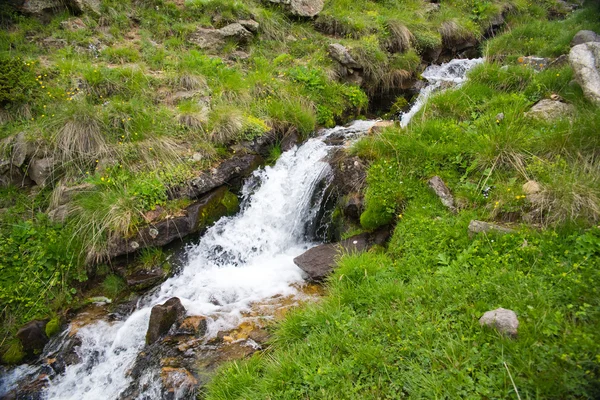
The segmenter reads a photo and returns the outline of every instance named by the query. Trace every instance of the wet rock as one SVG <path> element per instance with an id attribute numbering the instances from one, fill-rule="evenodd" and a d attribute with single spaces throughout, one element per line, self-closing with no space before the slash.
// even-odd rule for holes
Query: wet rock
<path id="1" fill-rule="evenodd" d="M 126 275 L 126 282 L 129 288 L 134 291 L 143 291 L 158 285 L 166 279 L 167 275 L 163 269 L 159 267 L 156 267 L 149 270 L 138 270 Z"/>
<path id="2" fill-rule="evenodd" d="M 369 133 L 374 134 L 378 133 L 382 131 L 387 128 L 395 126 L 395 122 L 390 120 L 382 120 L 384 121 L 379 121 L 375 123 L 371 129 L 370 128 Z"/>
<path id="3" fill-rule="evenodd" d="M 388 229 L 382 229 L 373 233 L 364 233 L 339 242 L 320 245 L 312 248 L 294 259 L 294 263 L 307 274 L 309 280 L 318 282 L 326 278 L 336 266 L 336 258 L 345 253 L 352 253 L 365 251 L 374 245 L 382 245 L 389 237 L 390 233 Z"/>
<path id="4" fill-rule="evenodd" d="M 445 206 L 453 212 L 457 211 L 452 194 L 447 186 L 439 176 L 435 176 L 428 181 L 429 187 L 432 188 L 435 193 L 440 199 L 443 205 Z"/>
<path id="5" fill-rule="evenodd" d="M 591 102 L 600 106 L 600 42 L 590 42 L 573 46 L 569 54 L 569 61 L 574 72 L 576 81 L 582 87 L 585 97 Z"/>
<path id="6" fill-rule="evenodd" d="M 149 247 L 160 247 L 205 228 L 222 216 L 231 215 L 237 212 L 238 200 L 225 186 L 221 186 L 200 198 L 185 209 L 181 214 L 174 216 L 168 216 L 164 219 L 141 228 L 136 235 L 130 238 L 117 238 L 110 242 L 106 256 L 110 259 Z"/>
<path id="7" fill-rule="evenodd" d="M 45 328 L 48 321 L 46 320 L 33 320 L 21 328 L 16 335 L 23 347 L 23 349 L 29 356 L 42 350 L 49 340 L 45 332 Z"/>
<path id="8" fill-rule="evenodd" d="M 576 33 L 570 43 L 571 47 L 572 47 L 589 42 L 600 42 L 600 35 L 590 30 L 581 30 Z"/>
<path id="9" fill-rule="evenodd" d="M 568 117 L 574 114 L 575 110 L 574 106 L 558 101 L 554 101 L 549 99 L 545 99 L 538 102 L 532 106 L 529 112 L 524 114 L 528 117 L 545 121 L 550 121 L 562 118 Z"/>
<path id="10" fill-rule="evenodd" d="M 167 334 L 174 323 L 183 318 L 186 312 L 181 302 L 177 297 L 173 297 L 161 305 L 157 305 L 152 308 L 146 338 L 146 344 L 150 345 L 158 340 L 162 336 Z"/>
<path id="11" fill-rule="evenodd" d="M 306 17 L 314 17 L 318 15 L 322 10 L 324 5 L 324 0 L 268 0 L 272 3 L 281 4 L 285 5 L 289 13 L 295 16 Z"/>
<path id="12" fill-rule="evenodd" d="M 207 326 L 207 321 L 205 317 L 199 316 L 189 316 L 183 320 L 177 329 L 176 334 L 179 335 L 188 335 L 197 337 L 201 337 L 206 334 Z"/>
<path id="13" fill-rule="evenodd" d="M 359 193 L 352 193 L 348 195 L 343 207 L 344 216 L 352 219 L 355 221 L 360 221 L 360 216 L 364 208 L 364 200 L 363 196 Z"/>
<path id="14" fill-rule="evenodd" d="M 31 161 L 27 170 L 28 176 L 39 186 L 45 186 L 46 184 L 50 184 L 53 178 L 53 174 L 57 164 L 53 157 L 48 157 L 41 159 L 36 159 Z"/>
<path id="15" fill-rule="evenodd" d="M 289 150 L 300 143 L 300 137 L 298 134 L 297 130 L 293 129 L 294 130 L 289 130 L 283 137 L 280 143 L 282 153 Z"/>
<path id="16" fill-rule="evenodd" d="M 253 171 L 261 164 L 263 160 L 259 155 L 253 154 L 244 154 L 234 156 L 224 161 L 210 171 L 203 172 L 198 176 L 189 181 L 186 187 L 173 189 L 172 198 L 186 197 L 192 199 L 198 198 L 199 196 L 236 179 L 248 176 Z"/>
<path id="17" fill-rule="evenodd" d="M 253 34 L 239 23 L 232 23 L 220 29 L 198 28 L 190 37 L 190 41 L 203 49 L 213 50 L 217 50 L 221 48 L 226 44 L 228 40 L 233 40 L 241 44 L 247 43 L 253 36 Z"/>
<path id="18" fill-rule="evenodd" d="M 197 379 L 185 368 L 163 367 L 160 374 L 163 387 L 166 392 L 162 394 L 162 399 L 178 399 L 187 398 L 193 395 L 194 390 L 198 383 Z"/>
<path id="19" fill-rule="evenodd" d="M 481 326 L 485 326 L 497 329 L 501 333 L 512 337 L 516 337 L 519 323 L 516 313 L 514 311 L 502 308 L 499 308 L 491 311 L 487 311 L 480 319 L 479 322 Z"/>
<path id="20" fill-rule="evenodd" d="M 506 234 L 513 233 L 516 232 L 512 229 L 500 226 L 500 225 L 490 223 L 476 220 L 471 220 L 468 227 L 469 234 L 486 233 L 491 233 Z"/>
<path id="21" fill-rule="evenodd" d="M 550 61 L 549 59 L 545 58 L 530 56 L 521 56 L 523 57 L 519 57 L 517 61 L 521 65 L 528 66 L 533 68 L 538 71 L 545 69 L 548 65 Z"/>
<path id="22" fill-rule="evenodd" d="M 354 192 L 360 192 L 364 185 L 366 178 L 366 166 L 360 158 L 355 156 L 348 156 L 344 149 L 340 149 L 332 154 L 330 158 L 330 164 L 333 170 L 334 177 L 332 184 L 336 191 L 341 195 L 345 195 Z"/>

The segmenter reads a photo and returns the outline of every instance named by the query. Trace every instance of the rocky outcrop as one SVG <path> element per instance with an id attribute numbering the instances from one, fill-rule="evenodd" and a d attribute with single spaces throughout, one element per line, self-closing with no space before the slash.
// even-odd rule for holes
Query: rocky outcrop
<path id="1" fill-rule="evenodd" d="M 569 61 L 574 72 L 576 80 L 582 88 L 585 96 L 590 102 L 600 106 L 600 42 L 589 42 L 577 45 L 572 48 L 569 54 Z"/>
<path id="2" fill-rule="evenodd" d="M 519 323 L 516 313 L 514 311 L 502 308 L 499 308 L 494 310 L 488 311 L 481 317 L 479 321 L 480 325 L 495 329 L 501 333 L 512 337 L 516 337 Z"/>
<path id="3" fill-rule="evenodd" d="M 159 266 L 148 269 L 142 269 L 131 272 L 133 273 L 126 274 L 125 279 L 128 286 L 131 290 L 136 291 L 143 291 L 151 288 L 159 284 L 166 279 L 167 275 L 165 271 Z"/>
<path id="4" fill-rule="evenodd" d="M 203 49 L 212 50 L 216 50 L 220 49 L 229 41 L 234 41 L 240 44 L 246 44 L 253 36 L 252 31 L 247 29 L 245 25 L 251 29 L 258 28 L 258 24 L 255 25 L 251 24 L 247 21 L 243 21 L 245 26 L 238 22 L 226 26 L 220 29 L 204 28 L 198 28 L 190 37 L 190 41 Z"/>
<path id="5" fill-rule="evenodd" d="M 344 149 L 340 149 L 332 154 L 330 158 L 330 164 L 333 170 L 333 180 L 332 185 L 341 196 L 355 192 L 360 192 L 364 186 L 367 176 L 365 163 L 358 157 L 354 156 L 348 156 Z"/>
<path id="6" fill-rule="evenodd" d="M 45 332 L 45 330 L 48 320 L 33 320 L 21 328 L 16 335 L 22 345 L 24 352 L 30 356 L 41 351 L 49 340 Z"/>
<path id="7" fill-rule="evenodd" d="M 381 245 L 386 242 L 390 234 L 389 230 L 386 228 L 372 233 L 364 233 L 336 243 L 330 243 L 317 246 L 310 249 L 294 259 L 294 263 L 307 274 L 309 280 L 318 282 L 326 278 L 336 266 L 336 258 L 345 253 L 351 253 L 362 252 L 367 250 L 374 245 Z"/>
<path id="8" fill-rule="evenodd" d="M 469 222 L 468 230 L 470 235 L 481 233 L 487 233 L 506 234 L 512 233 L 516 232 L 512 229 L 504 227 L 499 225 L 477 220 L 473 220 Z"/>
<path id="9" fill-rule="evenodd" d="M 110 259 L 137 251 L 147 247 L 160 247 L 203 229 L 224 215 L 230 215 L 237 212 L 237 197 L 227 190 L 226 186 L 221 186 L 201 198 L 183 210 L 179 215 L 166 218 L 142 228 L 133 238 L 119 238 L 112 241 L 109 246 L 108 255 Z"/>
<path id="10" fill-rule="evenodd" d="M 455 213 L 457 209 L 454 202 L 454 199 L 448 187 L 439 176 L 435 176 L 428 181 L 429 188 L 430 187 L 440 199 L 443 205 L 447 207 L 451 211 Z"/>
<path id="11" fill-rule="evenodd" d="M 100 15 L 100 0 L 8 0 L 8 4 L 21 13 L 39 18 L 44 20 L 49 19 L 52 15 L 69 10 L 76 14 L 87 13 L 95 15 Z"/>
<path id="12" fill-rule="evenodd" d="M 339 64 L 339 75 L 348 81 L 359 85 L 363 83 L 362 68 L 354 59 L 346 47 L 338 43 L 329 44 L 328 50 L 329 56 Z"/>
<path id="13" fill-rule="evenodd" d="M 171 198 L 177 198 L 186 197 L 192 199 L 198 198 L 199 196 L 236 179 L 246 177 L 260 165 L 263 161 L 261 156 L 254 154 L 243 154 L 226 160 L 211 170 L 203 172 L 195 178 L 191 179 L 185 187 L 175 188 L 172 191 Z"/>
<path id="14" fill-rule="evenodd" d="M 572 47 L 589 42 L 600 42 L 600 35 L 590 30 L 582 30 L 578 32 L 577 32 L 573 38 L 570 43 L 571 47 Z"/>
<path id="15" fill-rule="evenodd" d="M 190 316 L 185 318 L 179 326 L 176 331 L 176 335 L 187 335 L 197 337 L 201 337 L 205 335 L 207 330 L 207 321 L 205 317 L 199 316 Z"/>
<path id="16" fill-rule="evenodd" d="M 536 119 L 546 121 L 552 121 L 558 119 L 564 118 L 574 115 L 575 109 L 573 105 L 567 104 L 560 101 L 555 101 L 548 99 L 543 99 L 532 106 L 529 112 L 525 113 L 526 116 Z"/>
<path id="17" fill-rule="evenodd" d="M 146 335 L 146 344 L 150 345 L 158 340 L 162 336 L 166 335 L 174 324 L 178 321 L 182 320 L 185 315 L 185 309 L 178 297 L 174 297 L 161 304 L 152 307 L 148 328 Z"/>
<path id="18" fill-rule="evenodd" d="M 304 17 L 314 17 L 318 15 L 322 10 L 324 6 L 324 0 L 267 0 L 272 3 L 281 4 L 285 6 L 289 13 L 295 16 Z"/>

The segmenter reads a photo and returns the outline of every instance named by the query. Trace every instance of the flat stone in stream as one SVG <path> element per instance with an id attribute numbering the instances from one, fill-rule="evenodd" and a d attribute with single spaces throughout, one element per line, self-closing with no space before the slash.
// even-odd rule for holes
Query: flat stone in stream
<path id="1" fill-rule="evenodd" d="M 294 263 L 308 275 L 308 280 L 317 282 L 325 279 L 332 271 L 336 265 L 336 260 L 338 256 L 344 253 L 355 253 L 365 251 L 374 245 L 383 245 L 387 240 L 390 233 L 387 228 L 371 233 L 364 233 L 336 243 L 330 243 L 317 246 L 310 249 L 294 259 Z"/>

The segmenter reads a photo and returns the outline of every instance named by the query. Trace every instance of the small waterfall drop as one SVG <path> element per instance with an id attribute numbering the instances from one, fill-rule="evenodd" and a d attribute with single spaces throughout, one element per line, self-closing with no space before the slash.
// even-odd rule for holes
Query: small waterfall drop
<path id="1" fill-rule="evenodd" d="M 402 128 L 406 127 L 416 113 L 420 111 L 427 101 L 431 94 L 441 88 L 444 83 L 460 85 L 466 81 L 466 75 L 468 71 L 477 65 L 483 63 L 484 58 L 476 59 L 455 59 L 441 65 L 431 65 L 427 67 L 421 75 L 426 79 L 428 83 L 420 92 L 416 100 L 410 110 L 401 115 L 400 124 Z"/>
<path id="2" fill-rule="evenodd" d="M 368 130 L 375 121 L 358 121 L 348 127 L 339 127 L 325 131 L 321 137 L 310 139 L 302 145 L 282 154 L 276 164 L 256 171 L 243 188 L 242 210 L 235 216 L 222 218 L 207 231 L 195 246 L 189 247 L 187 264 L 178 275 L 166 280 L 156 292 L 140 300 L 136 310 L 125 320 L 113 322 L 100 321 L 82 328 L 77 333 L 82 342 L 77 351 L 81 362 L 67 367 L 65 372 L 51 381 L 45 390 L 44 397 L 49 400 L 116 400 L 131 383 L 128 373 L 145 344 L 145 336 L 152 306 L 175 296 L 179 297 L 188 314 L 208 316 L 207 338 L 215 337 L 219 331 L 235 329 L 244 319 L 243 313 L 250 310 L 251 304 L 277 296 L 297 295 L 297 290 L 293 285 L 303 283 L 302 271 L 293 263 L 293 259 L 315 244 L 306 234 L 306 223 L 315 219 L 321 205 L 314 195 L 320 183 L 331 175 L 331 168 L 324 159 L 335 146 L 326 144 L 324 139 L 331 135 L 341 136 L 349 139 Z M 148 392 L 140 394 L 141 398 L 159 399 L 155 386 Z M 153 371 L 141 379 L 152 380 Z"/>

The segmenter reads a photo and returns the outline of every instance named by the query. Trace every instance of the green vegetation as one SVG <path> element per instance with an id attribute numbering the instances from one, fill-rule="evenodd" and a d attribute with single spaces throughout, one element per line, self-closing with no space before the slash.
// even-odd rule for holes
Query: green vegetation
<path id="1" fill-rule="evenodd" d="M 600 281 L 600 186 L 598 178 L 599 109 L 585 100 L 569 66 L 557 66 L 538 73 L 517 63 L 517 55 L 558 56 L 568 51 L 568 42 L 578 29 L 598 29 L 598 5 L 592 5 L 561 21 L 528 18 L 511 19 L 511 31 L 488 42 L 486 48 L 491 60 L 473 70 L 466 85 L 435 95 L 406 129 L 393 127 L 357 143 L 352 151 L 370 161 L 365 197 L 367 206 L 359 221 L 364 229 L 371 230 L 390 223 L 396 227 L 387 249 L 376 248 L 367 253 L 340 257 L 337 268 L 327 282 L 328 295 L 319 303 L 303 306 L 276 326 L 271 346 L 247 360 L 224 366 L 207 388 L 207 399 L 321 398 L 325 399 L 460 398 L 595 398 L 600 396 L 600 335 L 597 328 L 600 317 L 599 285 Z M 520 324 L 516 340 L 480 326 L 478 319 L 487 311 L 500 307 L 516 311 Z M 557 95 L 576 107 L 574 114 L 546 122 L 524 115 L 535 102 Z M 460 210 L 456 215 L 447 210 L 426 184 L 433 175 L 441 176 L 452 190 Z M 490 234 L 468 235 L 468 224 L 474 219 L 511 223 L 517 232 L 501 236 Z M 524 47 L 522 32 L 530 32 L 543 45 Z M 534 196 L 525 192 L 524 183 L 534 180 L 541 188 Z M 543 8 L 530 5 L 533 15 Z"/>

